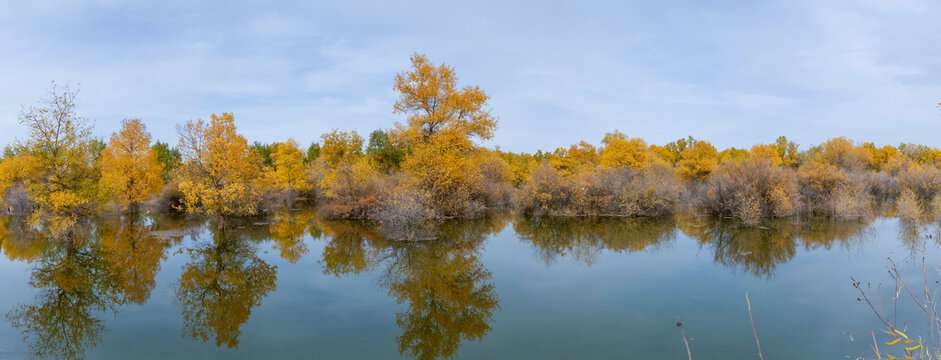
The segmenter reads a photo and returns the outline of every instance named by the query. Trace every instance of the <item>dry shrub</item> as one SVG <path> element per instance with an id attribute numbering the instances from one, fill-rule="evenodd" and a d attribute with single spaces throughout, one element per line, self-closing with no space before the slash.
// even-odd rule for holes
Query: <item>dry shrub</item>
<path id="1" fill-rule="evenodd" d="M 565 176 L 547 161 L 543 161 L 533 168 L 528 181 L 522 187 L 520 191 L 520 209 L 523 213 L 538 216 L 551 215 L 549 214 L 560 215 L 562 210 L 567 208 L 572 197 L 570 179 Z"/>
<path id="2" fill-rule="evenodd" d="M 879 172 L 854 172 L 849 175 L 854 181 L 863 185 L 867 192 L 871 195 L 874 200 L 885 201 L 897 197 L 899 191 L 897 179 L 889 173 L 881 171 Z"/>
<path id="3" fill-rule="evenodd" d="M 434 212 L 428 207 L 430 195 L 414 184 L 414 180 L 401 175 L 385 175 L 381 184 L 379 208 L 374 217 L 379 223 L 382 231 L 387 237 L 397 240 L 422 240 L 435 238 L 429 230 L 430 220 L 434 218 Z"/>
<path id="4" fill-rule="evenodd" d="M 717 216 L 738 218 L 748 225 L 756 225 L 763 219 L 795 215 L 799 210 L 800 198 L 797 177 L 794 171 L 777 165 L 767 159 L 754 158 L 743 161 L 723 163 L 707 182 L 705 192 L 701 203 L 707 209 Z"/>
<path id="5" fill-rule="evenodd" d="M 474 155 L 472 161 L 476 166 L 476 180 L 477 184 L 473 187 L 477 190 L 482 201 L 488 209 L 503 210 L 512 208 L 516 203 L 516 195 L 515 190 L 512 184 L 514 177 L 513 171 L 506 161 L 495 153 L 490 151 L 481 151 Z"/>
<path id="6" fill-rule="evenodd" d="M 36 203 L 29 199 L 29 194 L 24 185 L 18 184 L 9 188 L 3 193 L 2 204 L 5 205 L 7 211 L 12 214 L 17 214 L 17 215 L 30 213 Z"/>
<path id="7" fill-rule="evenodd" d="M 379 205 L 378 195 L 379 181 L 379 175 L 366 160 L 362 160 L 351 163 L 343 163 L 326 173 L 324 179 L 321 183 L 325 193 L 325 198 L 321 210 L 326 217 L 338 219 L 368 219 L 372 218 Z"/>
<path id="8" fill-rule="evenodd" d="M 895 209 L 898 216 L 902 219 L 912 221 L 921 218 L 922 214 L 922 206 L 917 194 L 910 189 L 903 189 L 895 204 Z"/>
<path id="9" fill-rule="evenodd" d="M 164 212 L 179 211 L 183 206 L 183 195 L 179 188 L 179 179 L 174 178 L 164 186 L 154 199 L 149 202 L 149 207 L 151 211 L 160 212 Z"/>
<path id="10" fill-rule="evenodd" d="M 834 165 L 816 162 L 811 162 L 798 169 L 797 176 L 801 194 L 806 210 L 840 219 L 854 219 L 870 215 L 871 210 L 871 191 L 868 173 L 862 172 L 853 172 L 848 174 Z"/>
<path id="11" fill-rule="evenodd" d="M 862 218 L 871 215 L 871 195 L 861 186 L 855 186 L 849 185 L 838 188 L 832 192 L 827 200 L 825 209 L 823 209 L 825 213 L 834 218 L 845 220 Z"/>
<path id="12" fill-rule="evenodd" d="M 899 187 L 902 192 L 908 191 L 912 192 L 917 199 L 922 202 L 928 202 L 935 198 L 941 191 L 941 170 L 932 166 L 912 166 L 898 174 L 898 181 Z"/>
<path id="13" fill-rule="evenodd" d="M 584 165 L 577 168 L 572 176 L 566 176 L 547 163 L 542 163 L 534 169 L 529 181 L 521 191 L 521 209 L 524 213 L 532 215 L 625 216 L 653 216 L 674 213 L 680 191 L 680 184 L 673 171 L 668 165 L 654 164 L 643 169 L 619 168 L 607 168 L 591 165 Z"/>

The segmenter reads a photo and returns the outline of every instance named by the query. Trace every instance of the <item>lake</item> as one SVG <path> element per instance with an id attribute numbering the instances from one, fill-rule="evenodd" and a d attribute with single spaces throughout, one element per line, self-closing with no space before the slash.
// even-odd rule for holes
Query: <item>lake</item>
<path id="1" fill-rule="evenodd" d="M 765 228 L 747 228 L 722 219 L 685 215 L 656 218 L 528 218 L 495 213 L 479 219 L 445 222 L 437 226 L 438 241 L 398 242 L 385 239 L 379 229 L 364 222 L 320 220 L 311 209 L 299 209 L 251 219 L 229 220 L 224 232 L 212 221 L 171 214 L 102 218 L 67 239 L 51 240 L 8 217 L 0 220 L 2 255 L 0 259 L 0 306 L 5 316 L 0 331 L 0 359 L 41 358 L 135 359 L 274 358 L 379 359 L 419 358 L 506 359 L 609 359 L 614 358 L 687 359 L 677 317 L 681 319 L 694 359 L 757 359 L 757 352 L 744 297 L 748 293 L 763 355 L 768 359 L 872 357 L 870 331 L 882 329 L 867 304 L 861 303 L 849 277 L 882 285 L 880 298 L 887 302 L 893 291 L 885 269 L 891 257 L 907 280 L 920 281 L 923 236 L 939 232 L 936 224 L 914 224 L 887 217 L 852 221 L 793 219 L 776 221 Z M 927 240 L 929 276 L 938 277 L 932 262 L 940 247 L 934 240 Z M 900 319 L 921 320 L 913 308 L 902 306 Z"/>

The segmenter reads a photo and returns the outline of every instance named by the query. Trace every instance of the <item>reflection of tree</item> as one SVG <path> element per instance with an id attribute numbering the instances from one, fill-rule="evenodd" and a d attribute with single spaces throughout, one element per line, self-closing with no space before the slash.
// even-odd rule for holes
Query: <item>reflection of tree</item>
<path id="1" fill-rule="evenodd" d="M 299 259 L 308 253 L 307 245 L 304 241 L 304 237 L 307 231 L 308 225 L 312 218 L 312 212 L 307 211 L 301 212 L 294 212 L 285 210 L 279 212 L 275 215 L 269 228 L 271 237 L 275 242 L 275 249 L 279 250 L 280 255 L 283 259 L 288 260 L 291 264 L 295 264 Z"/>
<path id="2" fill-rule="evenodd" d="M 128 301 L 142 305 L 150 296 L 151 292 L 155 285 L 155 277 L 160 268 L 160 262 L 166 258 L 166 242 L 149 236 L 150 229 L 141 224 L 140 218 L 126 218 L 123 225 L 119 227 L 104 220 L 100 221 L 98 229 L 99 239 L 108 266 L 122 292 Z"/>
<path id="3" fill-rule="evenodd" d="M 642 251 L 651 246 L 657 246 L 673 239 L 675 235 L 676 224 L 672 216 L 636 218 L 610 218 L 588 217 L 555 218 L 547 217 L 538 218 L 524 217 L 517 218 L 513 225 L 517 235 L 521 240 L 532 244 L 543 261 L 547 264 L 553 263 L 557 257 L 572 254 L 575 259 L 590 265 L 594 263 L 598 254 L 605 249 L 617 252 L 626 251 L 633 252 Z"/>
<path id="4" fill-rule="evenodd" d="M 730 267 L 742 266 L 745 270 L 756 276 L 772 277 L 777 266 L 790 260 L 796 254 L 799 242 L 807 249 L 823 248 L 829 250 L 836 241 L 847 247 L 850 241 L 856 239 L 858 234 L 869 226 L 870 220 L 859 220 L 839 221 L 825 218 L 779 219 L 771 221 L 770 226 L 761 228 L 743 226 L 740 222 L 727 219 L 678 215 L 679 227 L 686 235 L 696 239 L 702 245 L 707 245 L 713 249 L 715 261 Z"/>
<path id="5" fill-rule="evenodd" d="M 396 242 L 384 238 L 379 230 L 363 222 L 337 221 L 324 221 L 318 225 L 330 240 L 324 250 L 322 263 L 325 273 L 337 275 L 357 274 L 366 269 L 383 266 L 382 284 L 399 303 L 407 305 L 407 310 L 397 314 L 397 323 L 403 332 L 397 339 L 401 353 L 420 359 L 430 359 L 453 356 L 460 346 L 461 341 L 482 339 L 489 331 L 493 313 L 499 306 L 496 290 L 491 281 L 491 273 L 480 262 L 478 255 L 480 246 L 487 235 L 502 230 L 506 224 L 506 218 L 487 216 L 480 219 L 448 222 L 439 225 L 435 230 L 439 240 L 424 242 Z"/>
<path id="6" fill-rule="evenodd" d="M 397 323 L 403 332 L 397 339 L 400 352 L 421 359 L 431 359 L 454 356 L 462 340 L 479 340 L 489 332 L 493 314 L 499 303 L 496 291 L 491 281 L 491 273 L 480 263 L 475 250 L 445 241 L 393 245 L 390 265 L 384 282 L 399 304 L 405 303 L 408 307 L 407 311 L 397 314 Z"/>
<path id="7" fill-rule="evenodd" d="M 28 348 L 39 358 L 73 359 L 82 357 L 86 348 L 98 344 L 105 327 L 97 313 L 116 309 L 123 297 L 108 264 L 102 255 L 100 248 L 88 240 L 88 232 L 72 230 L 64 240 L 50 241 L 36 267 L 31 274 L 30 285 L 40 289 L 34 304 L 21 304 L 8 313 L 7 317 L 15 328 L 20 328 L 27 340 L 33 339 Z"/>
<path id="8" fill-rule="evenodd" d="M 30 236 L 28 233 L 30 229 L 24 219 L 8 216 L 0 217 L 0 247 L 5 255 L 12 261 L 20 261 L 31 262 L 40 257 L 47 243 L 45 239 L 35 236 Z"/>
<path id="9" fill-rule="evenodd" d="M 266 263 L 257 256 L 254 244 L 244 238 L 245 234 L 233 230 L 225 231 L 221 230 L 213 235 L 214 241 L 210 243 L 201 243 L 189 250 L 192 260 L 184 266 L 176 293 L 184 322 L 184 332 L 195 339 L 206 341 L 213 337 L 218 347 L 223 345 L 237 349 L 241 325 L 249 319 L 252 308 L 259 305 L 264 297 L 276 288 L 276 268 Z"/>
<path id="10" fill-rule="evenodd" d="M 358 274 L 365 270 L 373 268 L 378 262 L 380 258 L 380 251 L 386 247 L 387 241 L 380 235 L 376 229 L 361 221 L 330 220 L 320 222 L 318 228 L 328 235 L 329 240 L 323 251 L 321 261 L 325 274 L 332 274 L 338 277 L 347 274 Z"/>

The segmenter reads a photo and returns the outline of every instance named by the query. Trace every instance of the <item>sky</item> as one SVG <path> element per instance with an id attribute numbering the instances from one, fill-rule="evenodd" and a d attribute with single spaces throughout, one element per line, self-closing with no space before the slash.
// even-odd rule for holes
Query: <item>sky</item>
<path id="1" fill-rule="evenodd" d="M 0 0 L 0 145 L 27 135 L 17 120 L 23 106 L 39 102 L 51 82 L 80 88 L 78 113 L 94 121 L 96 137 L 108 138 L 124 118 L 142 118 L 156 139 L 176 143 L 176 124 L 222 112 L 233 112 L 240 131 L 251 141 L 274 142 L 292 138 L 305 145 L 334 128 L 357 130 L 362 136 L 406 118 L 393 112 L 395 74 L 409 69 L 409 56 L 417 52 L 456 68 L 459 85 L 478 85 L 491 96 L 489 105 L 500 122 L 494 137 L 483 145 L 514 151 L 549 150 L 583 141 L 598 144 L 605 133 L 615 130 L 659 145 L 691 134 L 721 147 L 748 147 L 784 135 L 806 147 L 836 136 L 893 145 L 908 141 L 941 147 L 941 20 L 941 0 L 838 1 L 820 0 L 760 1 L 456 1 L 420 2 L 396 1 L 44 1 Z"/>

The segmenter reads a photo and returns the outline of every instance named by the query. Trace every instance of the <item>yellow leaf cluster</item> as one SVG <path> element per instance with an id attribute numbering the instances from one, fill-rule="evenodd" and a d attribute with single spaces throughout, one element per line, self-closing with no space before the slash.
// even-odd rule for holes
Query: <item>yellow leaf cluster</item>
<path id="1" fill-rule="evenodd" d="M 141 202 L 150 199 L 152 195 L 158 192 L 163 184 L 162 175 L 162 168 L 150 147 L 151 137 L 143 123 L 138 119 L 124 119 L 121 131 L 112 135 L 108 145 L 104 150 L 99 164 L 101 172 L 101 183 L 105 189 L 113 194 L 124 204 Z"/>
<path id="2" fill-rule="evenodd" d="M 608 168 L 623 167 L 635 168 L 637 169 L 646 167 L 649 163 L 648 147 L 645 141 L 639 138 L 632 138 L 628 139 L 626 135 L 616 130 L 615 132 L 606 134 L 602 141 L 604 147 L 601 152 L 600 159 L 600 164 Z"/>
<path id="3" fill-rule="evenodd" d="M 478 137 L 485 140 L 491 138 L 497 125 L 497 119 L 485 108 L 489 96 L 477 86 L 467 86 L 458 90 L 456 86 L 457 77 L 453 68 L 443 64 L 435 66 L 423 55 L 415 54 L 411 56 L 412 71 L 396 74 L 394 88 L 400 95 L 394 106 L 395 113 L 410 113 L 406 124 L 396 123 L 396 129 L 393 133 L 396 140 L 409 145 L 427 143 L 437 138 L 440 144 L 448 143 L 455 151 L 468 151 L 474 147 L 471 137 Z"/>
<path id="4" fill-rule="evenodd" d="M 279 191 L 285 191 L 306 192 L 310 190 L 311 186 L 307 179 L 307 170 L 303 162 L 304 155 L 299 146 L 293 139 L 289 139 L 286 142 L 275 144 L 272 151 L 272 167 L 266 169 L 265 177 L 269 186 Z"/>
<path id="5" fill-rule="evenodd" d="M 704 181 L 714 171 L 718 164 L 717 151 L 709 142 L 699 140 L 696 144 L 683 150 L 681 154 L 682 159 L 676 164 L 676 174 L 687 180 L 695 180 Z"/>
<path id="6" fill-rule="evenodd" d="M 257 155 L 251 151 L 246 139 L 238 133 L 231 113 L 224 113 L 220 115 L 212 114 L 208 122 L 201 120 L 189 121 L 178 128 L 181 136 L 179 146 L 184 163 L 181 168 L 179 188 L 183 195 L 183 202 L 187 212 L 217 215 L 248 215 L 256 213 L 260 199 L 256 183 L 261 173 L 261 162 Z"/>

